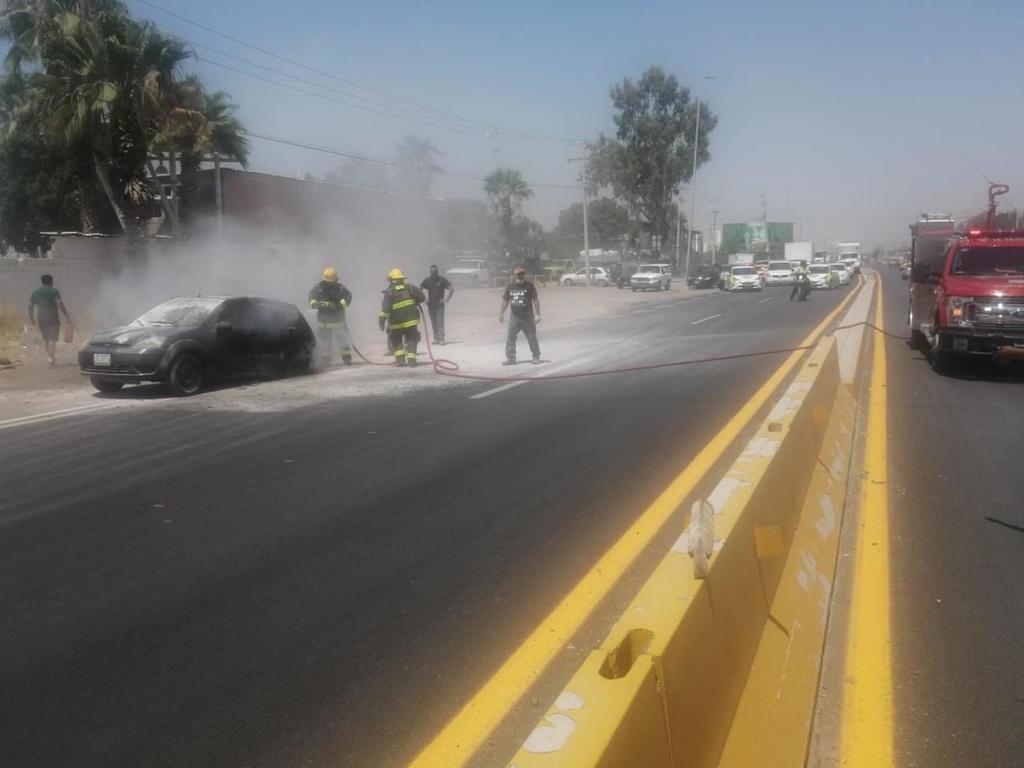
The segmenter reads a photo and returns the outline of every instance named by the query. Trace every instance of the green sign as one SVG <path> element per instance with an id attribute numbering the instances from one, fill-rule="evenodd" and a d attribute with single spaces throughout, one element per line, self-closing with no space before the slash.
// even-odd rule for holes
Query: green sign
<path id="1" fill-rule="evenodd" d="M 722 253 L 729 254 L 747 252 L 762 252 L 785 243 L 793 241 L 793 223 L 765 222 L 751 222 L 749 223 L 729 223 L 723 224 L 722 235 Z"/>

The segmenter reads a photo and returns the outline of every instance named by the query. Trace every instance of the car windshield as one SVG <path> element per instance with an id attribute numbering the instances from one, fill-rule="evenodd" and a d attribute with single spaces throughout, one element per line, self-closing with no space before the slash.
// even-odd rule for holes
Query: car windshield
<path id="1" fill-rule="evenodd" d="M 829 267 L 826 265 L 812 265 L 809 269 L 810 272 L 816 274 L 827 274 L 829 271 Z"/>
<path id="2" fill-rule="evenodd" d="M 1002 246 L 981 248 L 975 247 L 963 248 L 957 251 L 952 266 L 952 274 L 957 275 L 989 276 L 1011 274 L 1024 274 L 1024 247 L 1016 246 Z"/>
<path id="3" fill-rule="evenodd" d="M 835 271 L 840 271 L 844 272 L 848 270 L 847 269 L 845 264 L 837 263 L 830 266 Z"/>
<path id="4" fill-rule="evenodd" d="M 733 275 L 752 275 L 756 273 L 756 270 L 752 267 L 735 267 L 731 270 Z"/>
<path id="5" fill-rule="evenodd" d="M 216 298 L 190 297 L 171 299 L 151 309 L 133 321 L 130 325 L 139 326 L 172 326 L 182 328 L 191 328 L 200 325 L 223 300 Z"/>
<path id="6" fill-rule="evenodd" d="M 774 271 L 792 271 L 792 265 L 787 262 L 773 262 L 769 264 L 769 270 Z"/>

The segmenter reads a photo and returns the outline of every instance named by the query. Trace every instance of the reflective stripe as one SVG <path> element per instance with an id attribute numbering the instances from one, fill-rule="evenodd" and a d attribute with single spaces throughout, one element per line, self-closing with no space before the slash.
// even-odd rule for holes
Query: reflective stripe
<path id="1" fill-rule="evenodd" d="M 397 310 L 412 306 L 416 303 L 414 299 L 409 299 L 401 301 L 392 304 L 392 311 Z"/>
<path id="2" fill-rule="evenodd" d="M 406 358 L 412 359 L 416 359 L 418 353 L 414 352 L 405 352 Z"/>
<path id="3" fill-rule="evenodd" d="M 419 321 L 417 320 L 412 320 L 405 322 L 396 324 L 391 322 L 390 326 L 391 330 L 399 330 L 414 327 L 418 325 Z"/>
<path id="4" fill-rule="evenodd" d="M 390 313 L 383 311 L 379 313 L 379 317 L 387 319 L 390 315 Z"/>

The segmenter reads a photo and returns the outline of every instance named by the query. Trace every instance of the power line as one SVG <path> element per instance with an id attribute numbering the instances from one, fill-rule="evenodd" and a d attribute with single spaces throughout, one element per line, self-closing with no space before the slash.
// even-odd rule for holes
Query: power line
<path id="1" fill-rule="evenodd" d="M 201 59 L 204 63 L 247 77 L 291 91 L 356 109 L 378 115 L 412 121 L 411 119 L 396 113 L 389 113 L 367 107 L 326 94 L 309 90 L 240 69 L 236 67 L 209 59 Z M 424 119 L 419 119 L 414 121 L 422 125 L 469 135 L 479 135 L 476 131 L 437 124 Z"/>
<path id="2" fill-rule="evenodd" d="M 304 78 L 270 67 L 263 65 L 195 41 L 165 32 L 169 36 L 195 48 L 206 50 L 225 58 L 278 76 L 283 77 L 348 98 L 355 99 L 389 110 L 388 113 L 378 112 L 356 104 L 344 103 L 355 108 L 390 117 L 399 117 L 411 121 L 416 121 L 422 119 L 420 115 L 404 111 L 396 112 L 393 105 L 371 99 Z M 215 61 L 201 57 L 197 55 L 197 60 L 218 65 Z M 462 133 L 467 126 L 455 126 Z M 438 127 L 437 122 L 430 122 L 430 127 Z M 249 73 L 241 73 L 251 77 Z"/>
<path id="3" fill-rule="evenodd" d="M 485 122 L 459 116 L 453 113 L 423 105 L 379 90 L 368 87 L 290 58 L 253 44 L 167 9 L 147 0 L 134 0 L 136 2 L 227 40 L 283 62 L 318 75 L 344 84 L 441 117 L 471 126 L 477 126 L 477 133 L 489 132 L 484 135 L 499 135 L 505 138 L 513 138 L 570 143 L 579 143 L 579 139 L 552 136 L 514 129 L 501 128 Z"/>
<path id="4" fill-rule="evenodd" d="M 368 154 L 354 151 L 327 147 L 291 139 L 284 138 L 253 131 L 246 131 L 247 136 L 257 139 L 345 158 L 363 162 L 398 168 L 404 168 L 401 164 Z M 479 182 L 485 182 L 487 177 L 456 172 L 436 171 L 431 174 Z M 579 186 L 547 183 L 530 183 L 530 186 L 536 188 L 578 190 Z"/>

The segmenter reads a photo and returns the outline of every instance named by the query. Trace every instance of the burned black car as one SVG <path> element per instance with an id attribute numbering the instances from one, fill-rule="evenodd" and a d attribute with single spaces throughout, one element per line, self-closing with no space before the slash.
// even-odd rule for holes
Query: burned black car
<path id="1" fill-rule="evenodd" d="M 127 383 L 162 382 L 176 395 L 190 395 L 199 392 L 210 379 L 219 377 L 310 372 L 315 338 L 306 320 L 295 306 L 286 302 L 254 297 L 178 297 L 160 304 L 127 325 L 97 334 L 79 351 L 79 364 L 82 372 L 100 392 L 115 392 Z"/>

